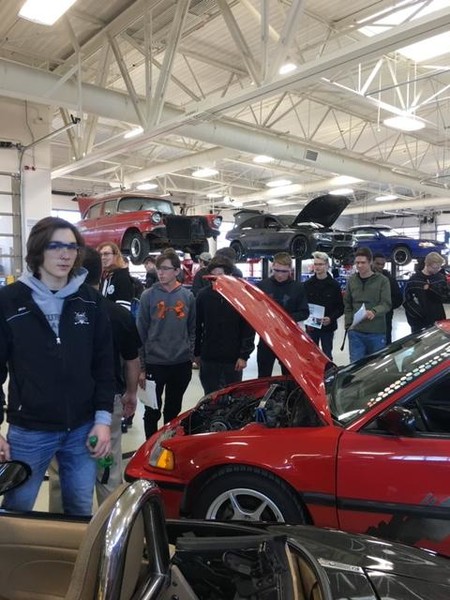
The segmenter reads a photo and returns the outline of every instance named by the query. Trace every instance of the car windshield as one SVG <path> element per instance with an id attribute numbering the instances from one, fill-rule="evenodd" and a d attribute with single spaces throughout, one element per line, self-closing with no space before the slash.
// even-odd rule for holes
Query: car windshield
<path id="1" fill-rule="evenodd" d="M 122 213 L 143 210 L 159 211 L 164 214 L 174 214 L 174 209 L 172 203 L 163 199 L 157 198 L 129 197 L 120 200 L 118 208 L 118 212 Z"/>
<path id="2" fill-rule="evenodd" d="M 383 236 L 388 237 L 403 237 L 403 234 L 394 229 L 381 229 L 380 232 Z"/>
<path id="3" fill-rule="evenodd" d="M 287 215 L 277 215 L 277 219 L 284 225 L 286 226 L 290 226 L 292 223 L 294 219 L 293 220 L 293 216 Z"/>
<path id="4" fill-rule="evenodd" d="M 343 425 L 348 425 L 390 395 L 420 376 L 430 368 L 448 359 L 450 354 L 450 334 L 435 326 L 418 335 L 409 336 L 393 343 L 382 352 L 342 368 L 337 369 L 326 378 L 326 388 L 329 406 L 334 419 Z"/>

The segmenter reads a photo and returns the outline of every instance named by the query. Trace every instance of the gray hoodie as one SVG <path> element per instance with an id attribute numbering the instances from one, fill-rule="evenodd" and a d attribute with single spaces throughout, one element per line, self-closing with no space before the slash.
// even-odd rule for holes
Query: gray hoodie
<path id="1" fill-rule="evenodd" d="M 57 338 L 59 338 L 59 323 L 63 305 L 65 298 L 76 292 L 84 281 L 88 272 L 82 266 L 63 288 L 57 291 L 52 291 L 39 279 L 29 272 L 25 273 L 18 279 L 32 290 L 32 298 L 46 317 Z"/>
<path id="2" fill-rule="evenodd" d="M 144 362 L 148 364 L 171 365 L 186 362 L 193 360 L 196 322 L 195 309 L 195 298 L 189 290 L 180 285 L 170 292 L 166 291 L 159 282 L 144 291 L 141 297 L 137 322 L 137 326 L 143 345 L 140 355 Z"/>

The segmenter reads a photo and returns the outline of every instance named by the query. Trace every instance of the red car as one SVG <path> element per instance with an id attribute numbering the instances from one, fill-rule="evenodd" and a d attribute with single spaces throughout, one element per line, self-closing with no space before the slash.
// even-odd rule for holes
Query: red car
<path id="1" fill-rule="evenodd" d="M 122 252 L 130 257 L 133 264 L 141 264 L 149 252 L 159 251 L 168 246 L 188 252 L 195 256 L 209 249 L 208 237 L 218 238 L 222 217 L 216 214 L 198 215 L 176 215 L 173 203 L 168 199 L 150 195 L 145 193 L 120 191 L 94 196 L 78 196 L 74 198 L 78 203 L 82 220 L 76 224 L 83 235 L 88 245 L 95 247 L 104 242 L 114 242 L 120 247 Z"/>
<path id="2" fill-rule="evenodd" d="M 344 367 L 336 367 L 284 311 L 261 291 L 246 281 L 222 276 L 212 284 L 247 320 L 274 351 L 289 371 L 291 376 L 279 376 L 242 382 L 204 397 L 197 406 L 176 418 L 151 437 L 134 455 L 126 470 L 127 479 L 146 478 L 155 480 L 163 492 L 168 517 L 186 516 L 224 520 L 258 520 L 312 524 L 371 534 L 440 551 L 450 556 L 450 321 L 443 321 L 428 330 L 403 338 L 376 354 Z"/>

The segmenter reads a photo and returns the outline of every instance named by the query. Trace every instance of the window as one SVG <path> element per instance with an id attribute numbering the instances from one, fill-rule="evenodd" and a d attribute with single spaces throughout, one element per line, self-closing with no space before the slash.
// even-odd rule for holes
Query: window
<path id="1" fill-rule="evenodd" d="M 87 213 L 87 218 L 98 218 L 100 215 L 102 204 L 103 203 L 99 203 L 92 206 L 90 207 Z"/>

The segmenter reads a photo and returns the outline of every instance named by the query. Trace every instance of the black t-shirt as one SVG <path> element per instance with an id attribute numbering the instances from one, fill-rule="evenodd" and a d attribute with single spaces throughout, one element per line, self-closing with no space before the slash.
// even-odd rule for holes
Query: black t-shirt
<path id="1" fill-rule="evenodd" d="M 123 370 L 123 361 L 128 360 L 132 360 L 138 357 L 138 352 L 141 342 L 135 323 L 134 319 L 129 311 L 123 307 L 111 301 L 105 300 L 112 328 L 115 387 L 115 393 L 120 394 L 124 393 L 126 386 Z"/>

